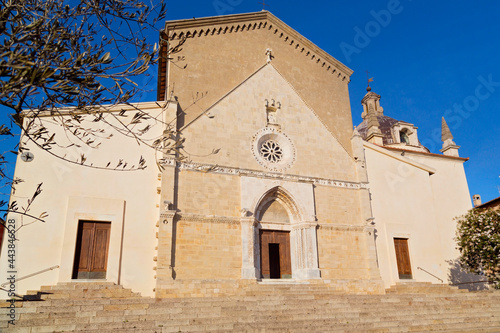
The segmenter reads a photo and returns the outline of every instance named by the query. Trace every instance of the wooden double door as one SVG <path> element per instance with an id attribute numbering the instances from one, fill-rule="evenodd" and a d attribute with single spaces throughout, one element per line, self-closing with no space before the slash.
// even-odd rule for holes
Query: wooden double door
<path id="1" fill-rule="evenodd" d="M 83 221 L 79 222 L 78 230 L 74 265 L 72 279 L 102 279 L 106 278 L 106 273 L 109 245 L 111 223 L 107 222 Z"/>
<path id="2" fill-rule="evenodd" d="M 261 273 L 263 278 L 279 279 L 292 277 L 290 250 L 290 232 L 284 231 L 276 231 L 260 230 L 260 243 L 261 265 Z"/>

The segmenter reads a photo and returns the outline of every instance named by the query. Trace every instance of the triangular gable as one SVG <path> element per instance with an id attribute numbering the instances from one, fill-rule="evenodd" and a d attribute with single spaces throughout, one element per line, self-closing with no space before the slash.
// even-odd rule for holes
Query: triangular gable
<path id="1" fill-rule="evenodd" d="M 296 159 L 285 172 L 300 175 L 309 175 L 331 179 L 347 180 L 354 177 L 351 158 L 348 152 L 295 90 L 291 84 L 284 78 L 274 66 L 266 64 L 205 110 L 200 112 L 195 119 L 182 128 L 181 132 L 185 140 L 186 150 L 196 162 L 235 168 L 265 170 L 252 153 L 251 147 L 252 137 L 267 128 L 265 102 L 272 99 L 281 105 L 278 115 L 279 131 L 290 138 L 296 152 Z M 209 155 L 214 149 L 221 152 L 217 154 Z"/>
<path id="2" fill-rule="evenodd" d="M 160 66 L 159 100 L 165 94 L 161 93 L 166 89 L 171 92 L 178 102 L 186 123 L 190 122 L 198 115 L 200 110 L 205 110 L 222 98 L 229 91 L 265 64 L 266 60 L 271 62 L 317 114 L 350 155 L 351 150 L 350 139 L 352 131 L 352 122 L 348 90 L 349 75 L 353 72 L 268 12 L 255 13 L 167 22 L 165 33 L 170 38 L 169 43 L 173 45 L 180 40 L 185 41 L 180 51 L 171 57 L 168 68 Z M 204 96 L 200 100 L 192 97 Z M 272 51 L 271 56 L 267 55 L 268 51 Z"/>

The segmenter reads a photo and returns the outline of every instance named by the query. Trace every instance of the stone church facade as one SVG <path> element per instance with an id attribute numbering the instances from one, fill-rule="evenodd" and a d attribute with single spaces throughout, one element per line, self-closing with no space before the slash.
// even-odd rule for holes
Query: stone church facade
<path id="1" fill-rule="evenodd" d="M 231 285 L 235 281 L 275 277 L 309 280 L 319 279 L 343 281 L 347 290 L 381 291 L 381 282 L 375 259 L 373 228 L 368 223 L 371 216 L 365 171 L 353 157 L 351 140 L 352 127 L 347 90 L 351 71 L 267 12 L 223 17 L 167 22 L 165 33 L 171 43 L 187 38 L 180 52 L 173 56 L 174 60 L 162 67 L 159 92 L 171 86 L 177 105 L 178 128 L 185 141 L 184 151 L 189 154 L 190 163 L 180 163 L 170 160 L 163 175 L 162 198 L 175 209 L 161 213 L 173 219 L 165 218 L 160 226 L 160 246 L 168 250 L 175 241 L 175 252 L 158 256 L 158 289 L 174 288 L 181 283 L 198 285 L 201 280 L 226 279 Z M 207 95 L 193 103 L 193 96 L 203 92 Z M 209 154 L 214 149 L 220 150 L 217 154 Z M 200 231 L 204 236 L 200 243 Z"/>
<path id="2" fill-rule="evenodd" d="M 69 170 L 33 147 L 35 157 L 31 163 L 18 162 L 16 174 L 31 184 L 44 180 L 46 195 L 33 207 L 50 211 L 46 224 L 34 224 L 20 230 L 19 275 L 31 274 L 53 265 L 59 267 L 18 283 L 20 292 L 43 285 L 76 280 L 104 280 L 118 283 L 147 295 L 165 297 L 185 295 L 198 296 L 235 293 L 246 285 L 274 281 L 282 283 L 320 283 L 341 291 L 357 293 L 383 293 L 386 286 L 405 280 L 439 282 L 416 268 L 422 267 L 447 281 L 445 262 L 456 257 L 453 242 L 454 225 L 452 219 L 470 208 L 467 184 L 457 146 L 448 141 L 444 155 L 430 154 L 419 142 L 413 124 L 385 119 L 377 95 L 369 91 L 363 102 L 363 123 L 353 132 L 348 87 L 352 71 L 268 12 L 264 12 L 167 22 L 162 36 L 164 57 L 159 66 L 158 103 L 141 103 L 136 106 L 164 121 L 153 124 L 150 136 L 162 136 L 164 123 L 172 126 L 178 139 L 183 139 L 182 159 L 166 155 L 159 158 L 163 171 L 155 170 L 153 153 L 120 137 L 92 156 L 98 159 L 113 156 L 152 156 L 147 170 L 132 174 L 76 168 Z M 80 237 L 101 234 L 104 244 L 99 258 L 89 259 L 101 264 L 101 271 L 77 266 L 77 253 L 84 251 Z M 412 203 L 402 202 L 385 175 L 393 169 L 400 189 L 412 197 Z M 180 44 L 178 52 L 168 55 L 168 49 Z M 412 170 L 401 175 L 401 165 Z M 51 241 L 39 242 L 40 234 Z"/>

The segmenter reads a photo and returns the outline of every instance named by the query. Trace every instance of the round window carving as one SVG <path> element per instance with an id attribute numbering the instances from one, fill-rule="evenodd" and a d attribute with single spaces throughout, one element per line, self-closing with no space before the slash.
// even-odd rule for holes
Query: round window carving
<path id="1" fill-rule="evenodd" d="M 279 144 L 273 140 L 268 140 L 264 142 L 260 148 L 260 153 L 262 157 L 266 160 L 271 163 L 277 163 L 281 161 L 282 160 L 283 152 Z"/>
<path id="2" fill-rule="evenodd" d="M 295 148 L 292 142 L 288 136 L 274 128 L 268 127 L 262 129 L 255 134 L 252 139 L 252 151 L 255 158 L 259 164 L 272 171 L 283 172 L 292 166 L 295 161 Z"/>

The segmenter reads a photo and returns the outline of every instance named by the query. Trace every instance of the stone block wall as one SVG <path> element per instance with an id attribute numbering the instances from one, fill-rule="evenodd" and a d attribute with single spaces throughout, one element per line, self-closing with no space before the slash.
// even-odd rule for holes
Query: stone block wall
<path id="1" fill-rule="evenodd" d="M 177 231 L 175 251 L 176 252 L 175 271 L 178 279 L 238 279 L 241 275 L 241 227 L 238 221 L 216 221 L 208 219 L 190 220 L 184 220 L 181 218 L 177 224 Z"/>

